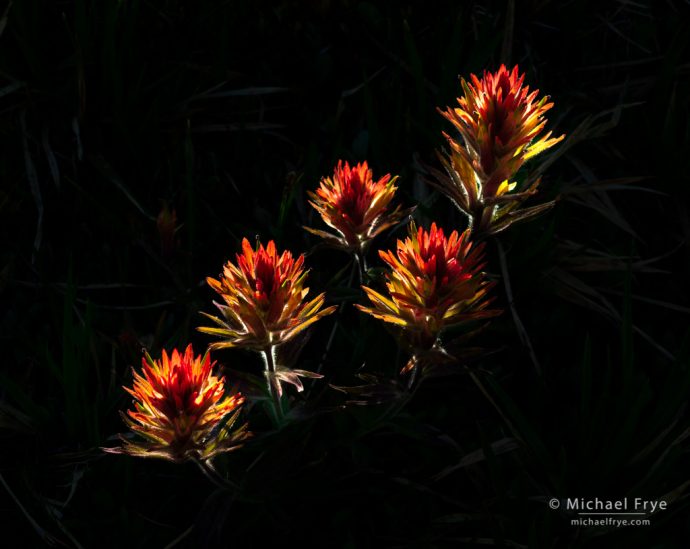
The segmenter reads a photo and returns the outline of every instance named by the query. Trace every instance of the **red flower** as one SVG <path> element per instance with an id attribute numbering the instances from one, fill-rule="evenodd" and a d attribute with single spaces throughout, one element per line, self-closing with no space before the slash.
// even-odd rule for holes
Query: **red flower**
<path id="1" fill-rule="evenodd" d="M 409 237 L 402 241 L 398 239 L 396 255 L 391 251 L 379 251 L 380 257 L 392 268 L 386 275 L 387 297 L 368 287 L 363 287 L 371 303 L 371 307 L 356 305 L 362 311 L 402 329 L 410 345 L 417 350 L 427 350 L 435 344 L 441 331 L 446 327 L 467 321 L 495 316 L 499 311 L 486 309 L 490 301 L 486 296 L 494 283 L 486 281 L 481 270 L 483 266 L 482 259 L 483 245 L 473 247 L 468 238 L 468 230 L 459 236 L 454 230 L 448 239 L 434 222 L 428 232 L 411 223 Z"/>
<path id="2" fill-rule="evenodd" d="M 539 138 L 546 124 L 545 113 L 553 107 L 553 103 L 547 103 L 547 96 L 536 100 L 539 90 L 529 91 L 529 86 L 523 86 L 524 74 L 520 75 L 517 65 L 510 71 L 503 64 L 495 74 L 485 71 L 482 80 L 471 74 L 471 85 L 462 79 L 464 96 L 458 99 L 459 107 L 454 109 L 448 108 L 443 114 L 461 132 L 465 147 L 446 134 L 452 148 L 467 158 L 482 182 L 482 190 L 485 197 L 499 194 L 500 185 L 515 174 L 525 161 L 561 141 L 565 137 L 551 138 L 552 131 Z"/>
<path id="3" fill-rule="evenodd" d="M 458 207 L 470 216 L 474 225 L 481 225 L 480 230 L 497 232 L 518 219 L 541 212 L 545 207 L 536 207 L 533 212 L 522 211 L 519 215 L 514 211 L 520 202 L 537 191 L 538 179 L 520 193 L 509 194 L 518 186 L 511 181 L 525 161 L 560 142 L 564 136 L 553 138 L 550 131 L 542 136 L 547 121 L 544 115 L 554 105 L 545 97 L 538 98 L 539 90 L 529 91 L 529 86 L 523 86 L 524 76 L 515 65 L 511 72 L 503 64 L 495 74 L 485 71 L 482 79 L 471 74 L 471 83 L 461 80 L 464 95 L 458 99 L 458 108 L 448 108 L 441 114 L 455 126 L 463 140 L 458 140 L 443 132 L 451 147 L 449 158 L 441 158 L 449 177 L 440 176 L 436 185 L 456 203 Z"/>
<path id="4" fill-rule="evenodd" d="M 244 239 L 242 243 L 242 253 L 236 255 L 236 264 L 227 261 L 219 280 L 208 277 L 206 282 L 225 300 L 225 305 L 215 304 L 223 314 L 223 319 L 202 313 L 220 327 L 199 327 L 199 331 L 218 336 L 223 340 L 211 345 L 211 349 L 230 347 L 248 347 L 257 350 L 263 350 L 290 340 L 319 319 L 333 312 L 335 307 L 322 308 L 326 295 L 322 293 L 311 301 L 304 300 L 310 290 L 304 286 L 307 274 L 303 266 L 305 257 L 301 255 L 295 260 L 289 251 L 278 254 L 274 242 L 270 241 L 266 247 L 260 244 L 257 250 L 253 250 L 248 240 Z"/>
<path id="5" fill-rule="evenodd" d="M 212 374 L 213 365 L 208 352 L 203 356 L 195 356 L 190 344 L 182 355 L 175 348 L 170 356 L 164 350 L 160 360 L 154 360 L 146 353 L 142 361 L 142 374 L 134 373 L 133 388 L 124 388 L 134 399 L 134 409 L 122 415 L 125 422 L 133 431 L 143 437 L 145 441 L 134 441 L 123 438 L 123 447 L 104 449 L 109 452 L 145 457 L 159 457 L 175 461 L 183 461 L 191 458 L 208 459 L 219 453 L 236 449 L 248 435 L 246 424 L 231 432 L 245 398 L 240 395 L 226 396 L 224 387 L 225 379 Z"/>
<path id="6" fill-rule="evenodd" d="M 401 211 L 399 206 L 390 212 L 391 202 L 397 189 L 395 182 L 397 178 L 387 174 L 375 181 L 366 161 L 352 167 L 346 162 L 339 161 L 332 177 L 324 177 L 315 193 L 309 191 L 310 203 L 320 214 L 325 223 L 338 232 L 337 236 L 326 232 L 305 227 L 310 232 L 324 238 L 329 242 L 340 248 L 357 252 L 364 251 L 369 242 L 379 233 L 397 223 L 407 212 Z"/>

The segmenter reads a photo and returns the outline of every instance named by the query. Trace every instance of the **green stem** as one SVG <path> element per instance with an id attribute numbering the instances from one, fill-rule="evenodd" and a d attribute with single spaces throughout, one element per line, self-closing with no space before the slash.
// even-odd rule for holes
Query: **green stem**
<path id="1" fill-rule="evenodd" d="M 275 376 L 276 368 L 274 352 L 275 354 L 275 345 L 270 345 L 261 352 L 264 362 L 269 394 L 271 398 L 276 422 L 280 422 L 283 417 L 283 412 L 281 402 L 281 396 L 276 390 L 273 383 Z"/>
<path id="2" fill-rule="evenodd" d="M 469 226 L 471 236 L 473 241 L 477 243 L 485 238 L 489 232 L 492 214 L 489 214 L 487 220 L 487 211 L 491 210 L 494 207 L 481 205 L 473 211 Z"/>
<path id="3" fill-rule="evenodd" d="M 354 252 L 354 257 L 357 264 L 359 277 L 360 285 L 364 284 L 365 275 L 367 268 L 365 256 L 361 249 Z"/>

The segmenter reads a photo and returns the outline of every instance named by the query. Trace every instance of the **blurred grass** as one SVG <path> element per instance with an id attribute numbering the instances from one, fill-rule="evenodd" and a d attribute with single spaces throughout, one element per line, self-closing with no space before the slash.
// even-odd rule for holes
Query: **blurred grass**
<path id="1" fill-rule="evenodd" d="M 689 8 L 682 2 L 462 2 L 311 2 L 46 2 L 12 2 L 0 38 L 0 170 L 0 335 L 11 344 L 0 375 L 1 462 L 4 525 L 36 546 L 40 539 L 68 546 L 196 546 L 298 539 L 304 544 L 341 546 L 684 547 L 689 544 L 687 488 L 688 453 L 690 217 L 687 209 L 690 138 Z M 241 488 L 237 493 L 218 493 L 193 467 L 106 457 L 97 450 L 124 429 L 116 411 L 129 405 L 124 390 L 143 345 L 153 351 L 193 342 L 198 351 L 209 342 L 193 330 L 214 297 L 203 281 L 235 254 L 242 237 L 276 238 L 279 246 L 306 252 L 316 243 L 300 226 L 319 224 L 304 195 L 339 159 L 368 160 L 377 174 L 400 173 L 400 202 L 418 207 L 419 220 L 462 229 L 464 221 L 453 206 L 419 181 L 419 171 L 444 144 L 436 106 L 454 105 L 459 76 L 495 67 L 502 61 L 521 64 L 531 85 L 553 97 L 550 126 L 572 138 L 544 172 L 543 201 L 562 195 L 555 209 L 501 237 L 516 309 L 542 368 L 538 374 L 508 311 L 471 342 L 494 352 L 457 368 L 457 375 L 429 378 L 403 407 L 387 404 L 343 409 L 344 396 L 317 382 L 293 425 L 273 433 L 256 405 L 248 414 L 257 438 L 218 463 Z M 392 377 L 407 359 L 381 325 L 345 306 L 322 369 L 328 383 L 356 386 L 358 371 Z M 547 509 L 548 497 L 613 497 L 675 498 L 668 511 L 652 516 L 652 527 L 606 531 L 573 528 L 566 516 Z M 357 300 L 347 283 L 347 255 L 316 250 L 308 255 L 312 291 L 328 290 L 329 299 Z M 301 357 L 300 368 L 317 370 L 335 318 L 319 322 Z M 167 203 L 179 216 L 172 254 L 165 252 L 155 219 Z M 215 357 L 232 373 L 259 374 L 253 355 L 228 352 Z M 513 430 L 474 385 L 467 368 L 483 382 Z M 488 271 L 500 273 L 499 257 L 490 248 Z M 378 239 L 379 248 L 393 247 L 400 232 Z M 510 308 L 499 283 L 497 304 Z"/>

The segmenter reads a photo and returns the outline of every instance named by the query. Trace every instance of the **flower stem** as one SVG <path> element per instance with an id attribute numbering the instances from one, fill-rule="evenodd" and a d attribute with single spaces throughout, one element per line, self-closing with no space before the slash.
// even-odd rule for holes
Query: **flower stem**
<path id="1" fill-rule="evenodd" d="M 360 285 L 364 285 L 365 274 L 367 270 L 366 259 L 363 251 L 361 249 L 354 252 L 354 257 L 357 264 L 359 277 Z"/>
<path id="2" fill-rule="evenodd" d="M 227 490 L 229 489 L 234 490 L 238 488 L 235 484 L 224 478 L 220 474 L 210 462 L 211 461 L 194 458 L 192 459 L 205 476 L 218 488 Z"/>
<path id="3" fill-rule="evenodd" d="M 273 382 L 280 383 L 275 377 L 276 368 L 274 352 L 275 354 L 275 345 L 270 345 L 261 352 L 262 358 L 264 359 L 265 371 L 268 387 L 268 391 L 272 401 L 272 405 L 275 419 L 278 424 L 283 417 L 283 413 L 281 401 L 281 396 L 276 389 Z"/>

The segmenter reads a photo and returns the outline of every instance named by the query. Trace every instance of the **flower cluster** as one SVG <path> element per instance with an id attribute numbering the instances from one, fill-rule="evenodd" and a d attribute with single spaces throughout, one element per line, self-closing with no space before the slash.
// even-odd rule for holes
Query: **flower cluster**
<path id="1" fill-rule="evenodd" d="M 519 204 L 536 191 L 539 180 L 532 181 L 519 193 L 514 178 L 524 162 L 561 141 L 549 132 L 542 136 L 546 123 L 545 114 L 553 105 L 544 97 L 538 99 L 538 90 L 530 92 L 516 66 L 510 71 L 504 65 L 495 73 L 485 72 L 481 79 L 472 74 L 470 83 L 462 80 L 463 96 L 458 99 L 458 107 L 441 112 L 460 133 L 460 140 L 445 133 L 451 152 L 440 158 L 448 174 L 435 170 L 435 183 L 470 219 L 469 228 L 461 233 L 454 229 L 448 237 L 434 222 L 428 231 L 410 222 L 408 237 L 398 241 L 396 250 L 378 251 L 386 266 L 384 292 L 362 285 L 370 304 L 355 304 L 359 310 L 392 326 L 413 356 L 403 371 L 417 371 L 420 360 L 441 355 L 453 359 L 439 342 L 445 329 L 467 322 L 493 317 L 501 312 L 490 308 L 492 282 L 483 271 L 484 244 L 472 244 L 471 236 L 493 234 L 550 206 L 548 204 L 520 210 Z M 324 293 L 310 299 L 303 254 L 295 258 L 290 251 L 278 252 L 273 241 L 253 247 L 245 237 L 234 261 L 227 261 L 219 278 L 206 278 L 209 285 L 223 300 L 215 304 L 222 315 L 203 314 L 215 325 L 199 327 L 199 331 L 219 338 L 208 349 L 245 348 L 260 353 L 264 361 L 268 392 L 272 396 L 275 419 L 282 418 L 283 382 L 302 390 L 301 377 L 320 378 L 321 374 L 295 369 L 281 361 L 279 350 L 287 343 L 296 348 L 307 327 L 337 310 L 335 306 L 324 307 Z M 134 408 L 122 416 L 135 435 L 123 438 L 123 446 L 106 451 L 148 457 L 160 457 L 177 462 L 193 459 L 206 462 L 219 453 L 237 448 L 249 435 L 246 424 L 234 429 L 244 399 L 240 394 L 226 395 L 224 378 L 213 375 L 209 352 L 196 357 L 190 344 L 182 354 L 176 349 L 156 360 L 145 354 L 141 375 L 135 372 L 133 388 L 125 388 L 134 400 Z M 360 277 L 364 282 L 365 256 L 373 239 L 412 212 L 393 204 L 397 178 L 387 174 L 376 180 L 366 161 L 353 166 L 340 160 L 332 176 L 322 178 L 316 192 L 308 192 L 311 205 L 335 233 L 304 227 L 324 239 L 326 243 L 350 252 L 360 265 Z M 163 254 L 172 251 L 177 220 L 175 212 L 164 206 L 157 220 Z"/>
<path id="2" fill-rule="evenodd" d="M 161 359 L 154 361 L 147 352 L 142 360 L 142 374 L 134 372 L 133 388 L 124 387 L 134 400 L 134 409 L 122 414 L 124 421 L 142 440 L 133 440 L 123 437 L 123 446 L 119 448 L 110 448 L 105 451 L 144 457 L 159 457 L 178 462 L 193 459 L 207 460 L 219 453 L 236 449 L 249 435 L 246 424 L 233 429 L 245 398 L 239 394 L 225 395 L 225 378 L 212 375 L 213 365 L 208 352 L 201 356 L 195 356 L 190 344 L 182 354 L 175 348 L 170 355 L 163 351 Z"/>
<path id="3" fill-rule="evenodd" d="M 545 113 L 554 106 L 545 96 L 538 99 L 539 90 L 530 91 L 528 86 L 523 86 L 524 78 L 516 65 L 510 72 L 503 64 L 495 73 L 485 71 L 482 79 L 472 74 L 470 83 L 462 79 L 463 96 L 458 99 L 458 107 L 442 111 L 443 116 L 449 120 L 460 134 L 461 141 L 445 133 L 451 149 L 450 154 L 440 157 L 448 175 L 434 171 L 437 181 L 432 183 L 450 197 L 460 209 L 468 215 L 474 232 L 491 234 L 501 231 L 516 221 L 536 215 L 552 204 L 544 205 L 518 211 L 519 204 L 537 191 L 538 179 L 524 186 L 521 192 L 514 192 L 518 184 L 513 180 L 524 162 L 558 143 L 565 136 L 553 137 L 550 131 L 542 135 L 546 124 Z"/>

